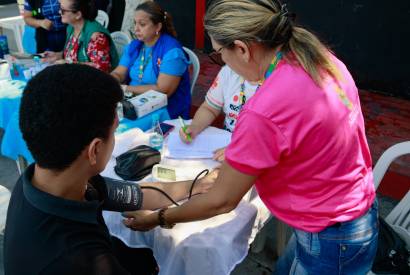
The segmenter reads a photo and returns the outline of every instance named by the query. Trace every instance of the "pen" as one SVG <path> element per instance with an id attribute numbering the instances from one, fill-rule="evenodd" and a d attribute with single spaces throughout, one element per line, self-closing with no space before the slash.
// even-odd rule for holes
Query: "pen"
<path id="1" fill-rule="evenodd" d="M 180 124 L 183 131 L 186 136 L 188 141 L 191 142 L 192 140 L 191 135 L 187 133 L 187 127 L 184 122 L 182 118 L 180 117 L 182 116 L 177 117 L 179 118 Z"/>

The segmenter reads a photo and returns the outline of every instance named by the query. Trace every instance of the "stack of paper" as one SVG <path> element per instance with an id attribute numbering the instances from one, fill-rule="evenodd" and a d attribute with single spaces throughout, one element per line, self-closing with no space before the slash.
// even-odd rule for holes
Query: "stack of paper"
<path id="1" fill-rule="evenodd" d="M 184 143 L 180 138 L 178 132 L 174 132 L 170 133 L 167 143 L 167 150 L 164 155 L 169 158 L 185 159 L 200 158 L 212 158 L 215 150 L 225 147 L 230 143 L 231 138 L 231 134 L 230 132 L 213 127 L 209 127 L 200 134 L 189 144 Z"/>

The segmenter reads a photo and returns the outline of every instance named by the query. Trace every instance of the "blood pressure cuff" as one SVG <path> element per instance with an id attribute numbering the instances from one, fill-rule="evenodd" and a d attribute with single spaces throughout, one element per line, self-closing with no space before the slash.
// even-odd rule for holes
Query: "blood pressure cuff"
<path id="1" fill-rule="evenodd" d="M 97 200 L 101 202 L 104 210 L 121 212 L 138 210 L 141 208 L 143 199 L 143 194 L 139 185 L 136 183 L 125 181 L 104 177 L 97 175 L 90 179 L 86 191 L 85 196 L 88 201 Z"/>
<path id="2" fill-rule="evenodd" d="M 116 165 L 114 168 L 116 174 L 125 180 L 129 180 L 136 181 L 141 179 L 150 174 L 154 165 L 159 163 L 161 159 L 160 152 L 157 150 L 145 145 L 141 145 L 127 151 L 116 158 Z"/>
<path id="3" fill-rule="evenodd" d="M 125 99 L 121 101 L 121 102 L 123 109 L 123 114 L 125 118 L 132 120 L 136 120 L 138 117 L 137 113 L 134 106 L 129 100 Z"/>

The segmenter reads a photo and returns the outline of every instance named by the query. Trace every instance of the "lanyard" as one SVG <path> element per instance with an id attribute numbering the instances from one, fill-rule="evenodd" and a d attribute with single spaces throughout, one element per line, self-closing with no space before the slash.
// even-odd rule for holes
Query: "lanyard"
<path id="1" fill-rule="evenodd" d="M 268 78 L 271 75 L 276 68 L 278 64 L 282 57 L 282 53 L 280 52 L 278 52 L 273 58 L 270 64 L 263 80 L 259 82 L 255 92 L 256 92 L 263 83 L 267 77 Z M 243 106 L 246 102 L 245 89 L 245 81 L 243 78 L 240 87 L 240 102 L 241 102 L 239 110 L 241 110 Z"/>
<path id="2" fill-rule="evenodd" d="M 273 72 L 276 69 L 277 65 L 282 58 L 282 54 L 280 51 L 276 53 L 272 60 L 270 65 L 269 66 L 264 78 L 262 82 L 263 83 L 265 79 L 269 77 Z"/>
<path id="3" fill-rule="evenodd" d="M 143 74 L 144 74 L 144 70 L 145 68 L 152 56 L 152 50 L 150 53 L 148 57 L 149 58 L 145 58 L 145 48 L 143 45 L 142 52 L 141 59 L 140 59 L 139 72 L 138 76 L 140 84 L 142 82 Z"/>

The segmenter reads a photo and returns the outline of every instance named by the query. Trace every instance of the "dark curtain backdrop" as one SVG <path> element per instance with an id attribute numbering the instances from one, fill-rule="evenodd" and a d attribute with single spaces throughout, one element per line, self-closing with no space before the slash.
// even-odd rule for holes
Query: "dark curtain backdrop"
<path id="1" fill-rule="evenodd" d="M 400 97 L 410 99 L 410 56 L 409 52 L 410 38 L 410 0 L 385 1 L 379 0 L 337 0 L 333 1 L 325 0 L 308 1 L 292 0 L 286 0 L 290 11 L 297 13 L 296 22 L 317 34 L 336 54 L 347 66 L 353 75 L 359 87 L 363 89 L 376 90 Z M 209 40 L 205 45 L 205 50 L 210 52 L 210 45 Z"/>
<path id="2" fill-rule="evenodd" d="M 387 1 L 377 0 L 360 0 L 348 1 L 344 0 L 330 1 L 326 0 L 306 1 L 288 0 L 289 8 L 297 14 L 297 21 L 313 31 L 330 46 L 333 51 L 344 61 L 354 76 L 360 88 L 377 90 L 397 96 L 410 99 L 410 57 L 409 53 L 410 35 L 410 0 Z"/>
<path id="3" fill-rule="evenodd" d="M 17 1 L 15 0 L 0 0 L 0 5 L 10 4 L 17 3 Z"/>
<path id="4" fill-rule="evenodd" d="M 162 0 L 156 1 L 159 5 L 160 4 L 163 9 L 168 12 L 173 16 L 173 20 L 178 36 L 178 40 L 185 46 L 189 48 L 194 48 L 195 44 L 195 0 L 180 0 L 176 1 Z"/>

